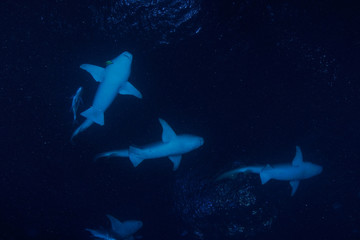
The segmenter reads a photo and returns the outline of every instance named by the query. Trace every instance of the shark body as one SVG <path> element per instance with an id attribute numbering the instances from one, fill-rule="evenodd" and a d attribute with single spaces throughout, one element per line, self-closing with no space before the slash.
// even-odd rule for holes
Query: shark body
<path id="1" fill-rule="evenodd" d="M 89 72 L 95 80 L 100 83 L 94 98 L 92 106 L 80 114 L 87 119 L 73 132 L 71 139 L 73 139 L 75 136 L 89 127 L 94 123 L 101 125 L 104 125 L 104 113 L 113 101 L 118 93 L 123 94 L 132 95 L 138 98 L 142 98 L 141 93 L 132 85 L 128 81 L 131 72 L 132 54 L 126 51 L 111 61 L 108 61 L 108 65 L 104 68 L 89 64 L 83 64 L 79 67 Z"/>
<path id="2" fill-rule="evenodd" d="M 102 230 L 85 229 L 85 230 L 90 232 L 95 238 L 107 240 L 133 240 L 134 238 L 133 236 L 143 225 L 142 221 L 134 220 L 130 220 L 122 222 L 110 215 L 107 215 L 107 216 L 111 223 L 111 230 L 108 231 Z"/>
<path id="3" fill-rule="evenodd" d="M 250 166 L 236 169 L 225 173 L 221 175 L 218 179 L 229 178 L 233 178 L 236 174 L 244 172 L 249 172 L 256 173 L 260 175 L 261 183 L 264 184 L 272 179 L 284 181 L 289 181 L 292 188 L 291 197 L 295 194 L 301 180 L 307 179 L 315 176 L 321 173 L 323 169 L 322 166 L 309 162 L 304 162 L 302 154 L 300 147 L 296 146 L 296 154 L 291 164 L 282 164 L 271 166 L 269 164 L 265 166 Z"/>
<path id="4" fill-rule="evenodd" d="M 191 151 L 198 148 L 203 145 L 204 141 L 202 137 L 186 134 L 176 135 L 172 128 L 163 120 L 163 119 L 159 119 L 161 125 L 163 129 L 162 138 L 162 142 L 158 142 L 139 148 L 130 146 L 129 149 L 119 150 L 112 151 L 99 154 L 94 158 L 97 159 L 103 157 L 128 157 L 132 163 L 134 167 L 137 167 L 143 160 L 148 159 L 153 159 L 157 158 L 168 157 L 172 161 L 173 165 L 173 171 L 177 170 L 181 161 L 182 155 Z"/>

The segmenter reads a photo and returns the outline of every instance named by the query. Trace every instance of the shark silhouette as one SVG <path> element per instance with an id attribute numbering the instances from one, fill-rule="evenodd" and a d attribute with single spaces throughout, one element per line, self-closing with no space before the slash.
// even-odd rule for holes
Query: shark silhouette
<path id="1" fill-rule="evenodd" d="M 83 103 L 82 97 L 81 97 L 83 89 L 82 87 L 79 87 L 77 91 L 76 90 L 76 94 L 72 97 L 72 104 L 71 109 L 73 113 L 73 122 L 75 125 L 77 118 L 77 112 L 79 105 Z"/>
<path id="2" fill-rule="evenodd" d="M 128 81 L 131 71 L 132 55 L 127 50 L 111 61 L 108 61 L 106 68 L 99 67 L 94 65 L 87 64 L 83 64 L 79 67 L 89 72 L 97 82 L 101 82 L 95 95 L 92 106 L 80 114 L 87 119 L 73 132 L 71 139 L 73 139 L 76 135 L 90 127 L 94 122 L 100 125 L 104 125 L 104 113 L 113 101 L 118 93 L 123 94 L 132 95 L 138 98 L 142 98 L 141 93 L 132 85 Z"/>
<path id="3" fill-rule="evenodd" d="M 302 153 L 300 147 L 296 146 L 296 154 L 291 164 L 283 164 L 271 166 L 269 164 L 265 166 L 251 166 L 240 168 L 233 170 L 227 172 L 218 177 L 218 180 L 225 178 L 233 178 L 236 174 L 244 172 L 249 172 L 256 173 L 260 175 L 261 183 L 264 184 L 272 179 L 285 181 L 289 181 L 292 188 L 291 197 L 295 194 L 301 180 L 310 178 L 322 173 L 323 167 L 310 162 L 304 162 L 303 160 Z"/>
<path id="4" fill-rule="evenodd" d="M 163 129 L 162 138 L 162 142 L 155 143 L 139 148 L 131 146 L 127 149 L 119 150 L 112 151 L 99 154 L 95 157 L 95 160 L 102 157 L 129 157 L 134 167 L 136 167 L 145 159 L 152 159 L 157 158 L 168 157 L 172 161 L 173 165 L 173 171 L 177 170 L 181 161 L 182 155 L 191 151 L 198 148 L 204 144 L 204 138 L 188 134 L 176 135 L 172 128 L 167 124 L 165 120 L 159 119 L 161 125 Z"/>
<path id="5" fill-rule="evenodd" d="M 110 215 L 106 215 L 110 221 L 111 223 L 111 230 L 108 231 L 104 230 L 100 230 L 86 229 L 84 230 L 88 231 L 96 238 L 108 240 L 133 240 L 134 238 L 133 236 L 143 225 L 142 221 L 134 220 L 130 220 L 122 222 Z"/>

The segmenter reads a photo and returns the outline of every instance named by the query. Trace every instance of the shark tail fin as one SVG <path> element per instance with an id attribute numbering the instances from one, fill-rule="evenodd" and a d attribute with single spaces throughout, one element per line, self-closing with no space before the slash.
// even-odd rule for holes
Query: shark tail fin
<path id="1" fill-rule="evenodd" d="M 226 172 L 219 176 L 216 180 L 220 180 L 226 178 L 235 179 L 237 175 L 237 174 L 242 173 L 260 173 L 261 171 L 264 167 L 262 166 L 248 166 L 250 167 L 245 167 L 239 168 Z"/>
<path id="2" fill-rule="evenodd" d="M 129 148 L 129 158 L 135 168 L 136 167 L 145 159 L 140 156 L 141 149 L 131 146 Z"/>
<path id="3" fill-rule="evenodd" d="M 128 149 L 122 149 L 124 150 L 120 150 L 105 152 L 97 154 L 94 158 L 94 162 L 95 161 L 100 158 L 111 157 L 129 157 L 129 153 Z"/>
<path id="4" fill-rule="evenodd" d="M 236 170 L 238 169 L 234 170 L 232 170 L 224 173 L 217 177 L 216 180 L 217 181 L 221 180 L 226 178 L 235 179 L 237 175 L 240 172 Z"/>
<path id="5" fill-rule="evenodd" d="M 89 109 L 81 113 L 81 115 L 88 119 L 89 119 L 94 122 L 102 126 L 104 125 L 104 114 L 103 112 L 98 110 L 93 107 L 90 107 Z"/>
<path id="6" fill-rule="evenodd" d="M 74 137 L 85 130 L 93 124 L 93 121 L 92 121 L 88 119 L 86 119 L 74 132 L 71 137 L 70 141 L 73 143 L 74 143 L 73 141 Z"/>
<path id="7" fill-rule="evenodd" d="M 105 234 L 102 232 L 98 230 L 95 230 L 86 228 L 85 230 L 91 233 L 93 236 L 94 237 L 98 239 L 106 239 L 107 235 L 108 234 Z"/>

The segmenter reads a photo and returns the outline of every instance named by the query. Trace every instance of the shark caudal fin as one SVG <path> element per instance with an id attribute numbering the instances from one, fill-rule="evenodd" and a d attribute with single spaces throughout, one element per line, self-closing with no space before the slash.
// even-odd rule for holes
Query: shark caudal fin
<path id="1" fill-rule="evenodd" d="M 86 119 L 74 132 L 71 137 L 70 141 L 73 143 L 73 141 L 74 137 L 85 130 L 93 124 L 93 121 L 88 119 Z"/>
<path id="2" fill-rule="evenodd" d="M 81 113 L 82 116 L 102 126 L 104 125 L 104 114 L 103 112 L 98 110 L 93 107 L 90 107 L 89 109 Z"/>
<path id="3" fill-rule="evenodd" d="M 125 150 L 120 150 L 105 152 L 98 154 L 94 157 L 94 161 L 95 161 L 100 158 L 111 157 L 129 157 L 129 150 L 127 149 L 123 149 Z"/>
<path id="4" fill-rule="evenodd" d="M 216 178 L 216 181 L 218 181 L 226 178 L 235 179 L 238 173 L 242 172 L 237 169 L 234 170 L 228 171 L 222 174 Z"/>
<path id="5" fill-rule="evenodd" d="M 226 178 L 235 179 L 237 175 L 237 174 L 242 173 L 246 173 L 250 172 L 251 173 L 255 173 L 259 174 L 264 167 L 262 166 L 250 166 L 248 167 L 238 168 L 224 173 L 217 178 L 216 180 L 220 180 Z"/>
<path id="6" fill-rule="evenodd" d="M 141 154 L 141 149 L 131 146 L 129 148 L 129 158 L 135 168 L 136 167 L 145 159 L 141 157 L 140 152 Z"/>
<path id="7" fill-rule="evenodd" d="M 115 238 L 111 237 L 110 234 L 102 230 L 95 230 L 86 228 L 85 230 L 89 232 L 93 235 L 94 238 L 108 240 L 115 240 Z"/>

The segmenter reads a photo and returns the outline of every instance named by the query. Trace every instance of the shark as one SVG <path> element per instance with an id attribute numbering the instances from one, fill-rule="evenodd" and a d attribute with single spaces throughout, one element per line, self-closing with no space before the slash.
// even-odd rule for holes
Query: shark
<path id="1" fill-rule="evenodd" d="M 239 173 L 249 172 L 258 174 L 260 175 L 261 183 L 264 184 L 272 179 L 284 181 L 289 181 L 290 185 L 292 189 L 291 196 L 295 196 L 294 195 L 298 188 L 300 181 L 306 179 L 311 178 L 319 174 L 323 171 L 323 167 L 319 165 L 309 162 L 304 162 L 301 150 L 299 146 L 296 146 L 296 153 L 294 158 L 291 164 L 281 164 L 272 166 L 268 164 L 265 166 L 251 166 L 239 168 L 226 172 L 218 177 L 217 180 L 225 178 L 233 178 Z"/>
<path id="2" fill-rule="evenodd" d="M 174 131 L 168 124 L 164 119 L 158 118 L 163 130 L 162 135 L 162 141 L 150 144 L 139 148 L 139 147 L 130 146 L 129 149 L 117 150 L 106 152 L 96 155 L 95 160 L 99 158 L 106 157 L 128 157 L 135 168 L 144 160 L 147 159 L 153 159 L 157 158 L 168 157 L 172 161 L 173 165 L 173 171 L 177 170 L 180 164 L 182 157 L 182 155 L 198 148 L 204 144 L 204 139 L 201 137 L 188 134 L 177 135 Z"/>
<path id="3" fill-rule="evenodd" d="M 104 113 L 114 100 L 117 94 L 132 95 L 141 99 L 143 95 L 128 81 L 131 71 L 131 66 L 133 57 L 131 53 L 125 51 L 114 59 L 106 62 L 106 67 L 104 68 L 89 64 L 82 64 L 80 68 L 90 73 L 95 80 L 100 83 L 94 98 L 92 106 L 80 114 L 87 119 L 74 131 L 71 137 L 71 141 L 75 136 L 89 127 L 94 123 L 104 126 Z"/>
<path id="4" fill-rule="evenodd" d="M 72 104 L 71 109 L 73 113 L 73 123 L 76 123 L 77 117 L 77 112 L 79 105 L 83 103 L 82 97 L 81 97 L 83 89 L 82 87 L 79 87 L 75 94 L 72 98 Z"/>
<path id="5" fill-rule="evenodd" d="M 113 240 L 134 240 L 134 236 L 133 236 L 143 225 L 142 221 L 136 220 L 130 220 L 122 222 L 119 221 L 119 220 L 112 216 L 108 214 L 107 217 L 111 223 L 111 228 L 109 231 L 103 230 L 95 230 L 86 228 L 85 230 L 91 233 L 94 237 L 98 239 Z"/>

